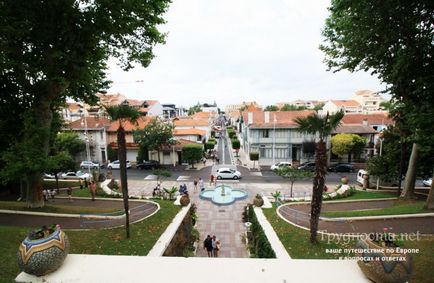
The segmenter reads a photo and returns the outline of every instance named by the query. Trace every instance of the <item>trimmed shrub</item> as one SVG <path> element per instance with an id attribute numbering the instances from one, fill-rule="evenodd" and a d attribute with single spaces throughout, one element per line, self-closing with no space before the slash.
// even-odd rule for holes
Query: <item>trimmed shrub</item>
<path id="1" fill-rule="evenodd" d="M 275 253 L 270 244 L 254 212 L 254 209 L 252 205 L 249 204 L 247 214 L 248 222 L 251 222 L 250 231 L 248 236 L 249 244 L 248 246 L 252 257 L 257 258 L 276 258 Z"/>

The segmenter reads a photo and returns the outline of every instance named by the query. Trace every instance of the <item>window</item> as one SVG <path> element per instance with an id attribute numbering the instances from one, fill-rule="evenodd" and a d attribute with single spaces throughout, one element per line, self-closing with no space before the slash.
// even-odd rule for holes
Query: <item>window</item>
<path id="1" fill-rule="evenodd" d="M 269 137 L 269 131 L 270 130 L 266 129 L 262 131 L 262 137 L 267 138 Z"/>

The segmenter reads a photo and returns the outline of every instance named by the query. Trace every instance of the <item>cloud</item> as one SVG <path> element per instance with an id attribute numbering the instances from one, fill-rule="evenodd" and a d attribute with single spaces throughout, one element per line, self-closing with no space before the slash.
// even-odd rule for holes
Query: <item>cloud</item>
<path id="1" fill-rule="evenodd" d="M 172 102 L 181 105 L 188 106 L 199 102 L 217 101 L 221 106 L 246 100 L 255 100 L 263 104 L 300 99 L 346 99 L 359 89 L 384 90 L 377 78 L 364 73 L 353 73 L 343 72 L 334 74 L 326 71 L 326 67 L 322 61 L 324 57 L 318 47 L 322 40 L 321 32 L 327 13 L 327 2 L 310 0 L 306 1 L 224 0 L 183 0 L 173 2 L 166 16 L 167 24 L 160 28 L 168 33 L 167 44 L 155 47 L 156 57 L 147 69 L 139 67 L 127 73 L 123 72 L 115 67 L 114 60 L 110 61 L 110 79 L 115 82 L 109 92 L 121 92 L 132 98 L 157 99 L 164 103 Z"/>

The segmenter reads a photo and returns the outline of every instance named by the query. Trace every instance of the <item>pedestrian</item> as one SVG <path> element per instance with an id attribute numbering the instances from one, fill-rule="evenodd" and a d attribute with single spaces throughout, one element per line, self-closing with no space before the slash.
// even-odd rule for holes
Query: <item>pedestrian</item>
<path id="1" fill-rule="evenodd" d="M 221 249 L 221 244 L 219 240 L 217 240 L 216 243 L 216 247 L 214 251 L 215 255 L 215 257 L 218 257 L 220 249 Z"/>
<path id="2" fill-rule="evenodd" d="M 210 186 L 214 184 L 214 176 L 212 173 L 210 176 Z"/>
<path id="3" fill-rule="evenodd" d="M 207 253 L 208 257 L 212 257 L 213 255 L 212 239 L 210 235 L 207 235 L 207 237 L 204 241 L 204 249 L 208 250 L 207 251 Z"/>
<path id="4" fill-rule="evenodd" d="M 80 189 L 83 189 L 84 184 L 83 179 L 79 179 Z"/>
<path id="5" fill-rule="evenodd" d="M 217 246 L 217 240 L 215 235 L 213 235 L 212 238 L 211 242 L 212 244 L 212 252 L 213 250 L 212 255 L 214 257 L 216 257 L 217 251 L 216 252 Z"/>
<path id="6" fill-rule="evenodd" d="M 203 178 L 199 178 L 199 182 L 197 183 L 199 183 L 199 187 L 201 191 L 205 190 L 204 185 L 204 183 L 202 179 Z"/>
<path id="7" fill-rule="evenodd" d="M 88 181 L 86 177 L 84 180 L 84 186 L 87 190 L 89 183 L 88 185 Z"/>
<path id="8" fill-rule="evenodd" d="M 197 191 L 198 182 L 197 178 L 195 178 L 193 184 L 194 182 L 194 193 L 198 192 Z"/>
<path id="9" fill-rule="evenodd" d="M 70 185 L 67 190 L 67 194 L 68 196 L 69 202 L 72 202 L 72 189 Z"/>
<path id="10" fill-rule="evenodd" d="M 92 198 L 92 201 L 95 201 L 96 191 L 97 189 L 95 181 L 91 181 L 90 186 L 90 190 Z"/>
<path id="11" fill-rule="evenodd" d="M 206 166 L 206 158 L 204 157 L 202 158 L 203 166 Z"/>
<path id="12" fill-rule="evenodd" d="M 216 163 L 219 164 L 219 159 L 220 158 L 216 157 Z"/>

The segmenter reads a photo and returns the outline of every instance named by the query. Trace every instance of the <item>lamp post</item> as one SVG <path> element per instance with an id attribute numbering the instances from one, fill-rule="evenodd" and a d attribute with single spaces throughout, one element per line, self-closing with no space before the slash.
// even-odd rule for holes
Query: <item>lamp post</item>
<path id="1" fill-rule="evenodd" d="M 85 111 L 83 111 L 83 118 L 82 127 L 84 124 L 85 131 L 85 135 L 86 149 L 87 161 L 91 161 L 90 154 L 90 146 L 89 141 L 90 143 L 88 132 L 88 128 L 86 116 Z M 89 175 L 91 174 L 90 167 L 90 165 L 88 165 L 88 169 Z"/>
<path id="2" fill-rule="evenodd" d="M 274 112 L 273 127 L 273 145 L 272 149 L 273 165 L 275 164 L 275 135 L 276 137 L 275 132 L 276 116 Z"/>
<path id="3" fill-rule="evenodd" d="M 381 158 L 382 154 L 382 150 L 383 136 L 382 132 L 381 131 L 379 135 L 380 145 L 379 155 Z M 379 185 L 380 179 L 378 176 L 377 179 L 376 189 L 379 190 Z"/>

